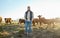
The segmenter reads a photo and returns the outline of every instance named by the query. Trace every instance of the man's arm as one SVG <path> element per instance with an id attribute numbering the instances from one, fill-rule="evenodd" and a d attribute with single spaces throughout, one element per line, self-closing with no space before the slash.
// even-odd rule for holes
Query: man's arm
<path id="1" fill-rule="evenodd" d="M 34 17 L 33 11 L 32 14 L 32 21 Z"/>
<path id="2" fill-rule="evenodd" d="M 25 11 L 24 18 L 26 21 L 26 13 Z"/>
<path id="3" fill-rule="evenodd" d="M 26 16 L 27 12 L 25 12 L 24 18 L 26 21 L 27 18 L 27 14 Z"/>

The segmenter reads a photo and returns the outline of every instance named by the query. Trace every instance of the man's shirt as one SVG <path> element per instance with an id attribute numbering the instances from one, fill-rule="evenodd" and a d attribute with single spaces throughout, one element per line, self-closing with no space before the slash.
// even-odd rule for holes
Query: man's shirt
<path id="1" fill-rule="evenodd" d="M 30 11 L 28 11 L 27 17 L 27 21 L 30 21 Z"/>

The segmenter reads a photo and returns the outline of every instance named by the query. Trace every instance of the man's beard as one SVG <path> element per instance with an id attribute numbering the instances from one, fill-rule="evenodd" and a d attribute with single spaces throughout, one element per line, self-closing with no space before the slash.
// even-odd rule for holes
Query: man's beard
<path id="1" fill-rule="evenodd" d="M 30 11 L 29 9 L 28 11 Z"/>

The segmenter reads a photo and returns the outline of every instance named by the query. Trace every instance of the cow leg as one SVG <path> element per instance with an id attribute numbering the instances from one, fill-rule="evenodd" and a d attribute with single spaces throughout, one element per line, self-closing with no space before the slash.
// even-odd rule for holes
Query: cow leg
<path id="1" fill-rule="evenodd" d="M 21 22 L 18 24 L 21 25 Z"/>
<path id="2" fill-rule="evenodd" d="M 35 23 L 33 23 L 33 26 L 35 26 Z"/>
<path id="3" fill-rule="evenodd" d="M 40 24 L 39 28 L 41 28 L 41 22 L 39 22 Z"/>
<path id="4" fill-rule="evenodd" d="M 47 25 L 46 29 L 50 27 L 51 25 L 51 23 L 47 23 Z"/>
<path id="5" fill-rule="evenodd" d="M 0 23 L 1 25 L 1 21 Z"/>
<path id="6" fill-rule="evenodd" d="M 10 23 L 11 25 L 11 22 Z"/>
<path id="7" fill-rule="evenodd" d="M 35 26 L 35 22 L 33 20 L 32 22 L 33 26 Z"/>
<path id="8" fill-rule="evenodd" d="M 48 24 L 46 28 L 47 29 L 48 28 L 50 24 Z"/>
<path id="9" fill-rule="evenodd" d="M 7 20 L 6 23 L 7 25 Z"/>
<path id="10" fill-rule="evenodd" d="M 42 25 L 41 21 L 40 23 L 40 27 Z"/>
<path id="11" fill-rule="evenodd" d="M 35 22 L 33 22 L 33 26 L 35 26 Z"/>
<path id="12" fill-rule="evenodd" d="M 54 26 L 54 23 L 51 23 L 50 22 L 50 27 L 51 25 L 52 24 L 52 28 L 54 28 L 55 24 Z"/>
<path id="13" fill-rule="evenodd" d="M 37 23 L 38 25 L 38 22 Z"/>
<path id="14" fill-rule="evenodd" d="M 56 27 L 55 26 L 54 22 L 53 24 L 53 27 L 52 28 Z"/>

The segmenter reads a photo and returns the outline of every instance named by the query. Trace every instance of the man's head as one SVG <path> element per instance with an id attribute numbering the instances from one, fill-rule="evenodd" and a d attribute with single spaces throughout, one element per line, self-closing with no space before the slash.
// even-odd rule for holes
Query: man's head
<path id="1" fill-rule="evenodd" d="M 28 5 L 27 10 L 30 11 L 30 6 L 29 7 Z"/>

